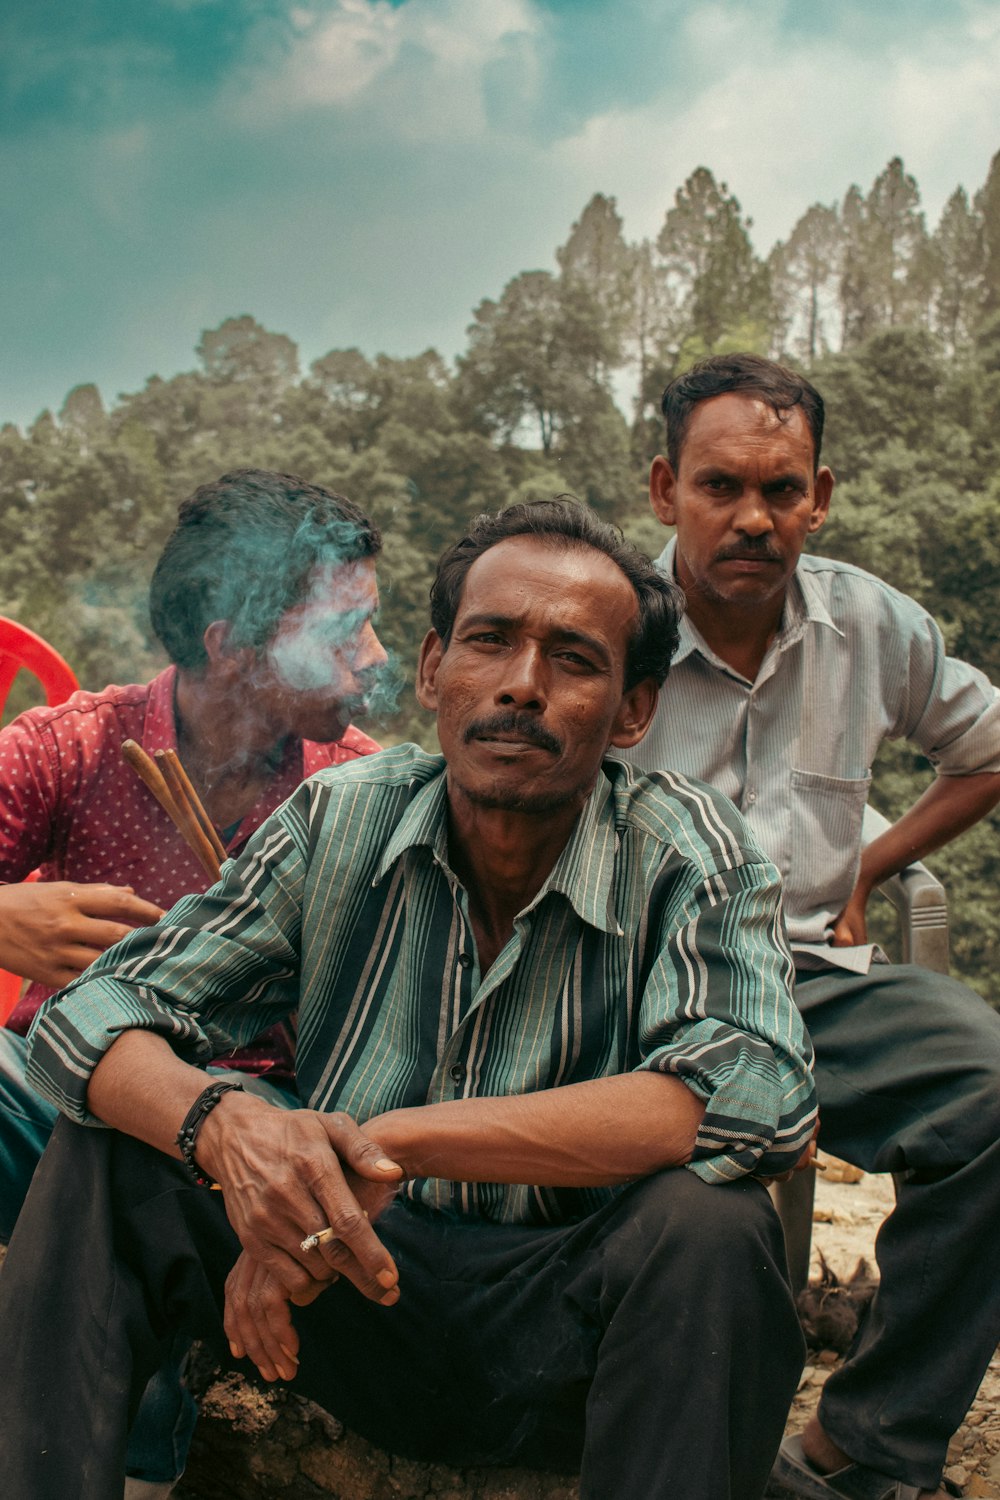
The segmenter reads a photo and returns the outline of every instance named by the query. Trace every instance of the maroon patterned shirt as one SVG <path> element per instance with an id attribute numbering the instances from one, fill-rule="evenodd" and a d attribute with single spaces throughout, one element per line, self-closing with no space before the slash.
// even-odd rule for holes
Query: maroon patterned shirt
<path id="1" fill-rule="evenodd" d="M 206 889 L 209 882 L 198 860 L 150 792 L 121 758 L 121 742 L 133 738 L 148 752 L 177 747 L 174 708 L 176 668 L 170 666 L 146 685 L 110 686 L 100 693 L 78 692 L 60 706 L 27 710 L 0 734 L 0 883 L 17 883 L 38 867 L 41 879 L 131 885 L 140 896 L 168 910 L 182 895 Z M 326 744 L 290 739 L 271 782 L 228 839 L 227 854 L 237 854 L 262 821 L 312 772 L 374 753 L 380 746 L 350 725 L 339 741 Z M 286 1033 L 276 1028 L 218 1063 L 281 1081 L 294 1079 L 293 1049 Z M 53 991 L 32 982 L 9 1019 L 10 1028 L 24 1035 L 41 1003 Z"/>

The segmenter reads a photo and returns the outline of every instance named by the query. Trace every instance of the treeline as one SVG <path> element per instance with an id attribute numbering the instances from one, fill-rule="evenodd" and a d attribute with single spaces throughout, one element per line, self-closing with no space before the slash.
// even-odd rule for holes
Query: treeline
<path id="1" fill-rule="evenodd" d="M 25 434 L 9 423 L 0 432 L 0 609 L 36 629 L 65 652 L 85 686 L 146 677 L 161 664 L 145 615 L 145 586 L 180 499 L 202 481 L 247 464 L 291 470 L 344 491 L 368 508 L 386 529 L 382 631 L 408 674 L 427 620 L 427 592 L 435 558 L 473 514 L 525 497 L 570 490 L 619 523 L 651 553 L 664 541 L 645 504 L 645 470 L 661 443 L 657 404 L 665 381 L 705 353 L 744 347 L 784 358 L 811 374 L 828 400 L 828 459 L 839 479 L 831 520 L 818 539 L 821 549 L 871 569 L 919 598 L 938 616 L 952 649 L 1000 680 L 1000 644 L 994 622 L 1000 562 L 1000 152 L 973 198 L 957 188 L 933 231 L 926 227 L 917 185 L 895 158 L 866 193 L 852 186 L 838 205 L 813 205 L 765 259 L 756 254 L 738 200 L 703 167 L 678 190 L 655 241 L 628 242 L 613 199 L 594 196 L 556 254 L 557 271 L 525 271 L 475 309 L 466 348 L 452 366 L 432 350 L 407 359 L 335 349 L 302 371 L 295 343 L 244 315 L 201 335 L 195 369 L 121 396 L 109 410 L 92 383 L 73 388 L 56 417 L 45 411 Z M 932 862 L 948 882 L 955 921 L 955 968 L 1000 1004 L 993 954 L 999 933 L 995 822 L 986 822 Z M 887 812 L 897 811 L 926 779 L 927 768 L 906 750 L 894 750 L 876 771 L 876 798 Z M 433 730 L 406 692 L 396 718 L 375 733 L 433 741 Z"/>

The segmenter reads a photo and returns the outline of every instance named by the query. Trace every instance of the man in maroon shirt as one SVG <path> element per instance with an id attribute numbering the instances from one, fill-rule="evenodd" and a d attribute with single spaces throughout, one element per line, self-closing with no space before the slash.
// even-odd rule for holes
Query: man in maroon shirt
<path id="1" fill-rule="evenodd" d="M 0 1038 L 0 1241 L 8 1239 L 55 1116 L 26 1084 L 24 1036 L 39 1005 L 133 927 L 152 923 L 182 896 L 209 884 L 200 864 L 151 794 L 121 759 L 121 742 L 133 738 L 147 751 L 176 748 L 229 854 L 237 853 L 260 823 L 312 771 L 374 752 L 380 747 L 349 724 L 352 714 L 367 710 L 387 658 L 372 624 L 379 603 L 374 564 L 382 543 L 376 526 L 351 501 L 289 475 L 248 469 L 225 475 L 187 498 L 154 572 L 150 593 L 151 622 L 173 664 L 147 684 L 76 693 L 62 706 L 27 711 L 0 735 L 0 965 L 31 981 Z M 172 1444 L 174 1419 L 165 1422 L 163 1394 L 129 1444 L 130 1496 L 166 1494 L 184 1455 L 169 1463 L 162 1449 Z M 217 1066 L 259 1076 L 256 1089 L 290 1091 L 295 1070 L 289 1038 L 277 1028 L 248 1048 L 219 1059 Z M 41 880 L 25 882 L 36 867 Z"/>

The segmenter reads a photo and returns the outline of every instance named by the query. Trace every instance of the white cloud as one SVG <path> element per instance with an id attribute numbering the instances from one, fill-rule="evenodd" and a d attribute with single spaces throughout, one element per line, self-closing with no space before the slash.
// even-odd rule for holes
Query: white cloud
<path id="1" fill-rule="evenodd" d="M 301 7 L 291 14 L 298 35 L 282 65 L 259 78 L 249 96 L 244 95 L 239 113 L 257 125 L 297 114 L 304 109 L 347 107 L 378 100 L 378 91 L 398 64 L 406 70 L 401 89 L 408 107 L 401 109 L 398 91 L 394 103 L 394 124 L 406 138 L 425 138 L 446 130 L 454 139 L 456 128 L 472 131 L 484 127 L 481 90 L 484 69 L 503 56 L 508 39 L 537 31 L 539 21 L 530 0 L 497 0 L 469 5 L 468 0 L 416 0 L 397 8 L 382 0 L 338 0 L 322 8 Z"/>
<path id="2" fill-rule="evenodd" d="M 1000 16 L 977 7 L 966 12 L 967 26 L 949 20 L 912 36 L 901 30 L 890 52 L 862 51 L 853 37 L 795 37 L 780 29 L 777 15 L 707 5 L 694 11 L 676 44 L 683 48 L 695 79 L 706 79 L 683 104 L 667 90 L 638 109 L 621 108 L 590 118 L 583 130 L 557 147 L 565 170 L 579 180 L 582 193 L 599 189 L 617 196 L 630 238 L 656 234 L 675 191 L 695 167 L 703 164 L 726 183 L 755 222 L 754 238 L 761 253 L 786 235 L 812 201 L 837 202 L 853 180 L 866 189 L 892 156 L 899 154 L 918 181 L 930 228 L 960 180 L 971 192 L 981 183 L 1000 140 Z"/>

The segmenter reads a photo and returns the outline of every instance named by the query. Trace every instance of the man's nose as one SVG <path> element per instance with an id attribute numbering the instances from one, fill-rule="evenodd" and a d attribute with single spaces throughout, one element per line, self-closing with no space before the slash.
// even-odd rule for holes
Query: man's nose
<path id="1" fill-rule="evenodd" d="M 547 703 L 544 664 L 541 652 L 531 647 L 525 647 L 511 653 L 504 659 L 504 667 L 495 694 L 495 700 L 498 705 L 543 711 Z"/>
<path id="2" fill-rule="evenodd" d="M 732 524 L 735 530 L 749 536 L 762 536 L 774 530 L 770 506 L 759 489 L 747 488 L 741 494 L 734 511 Z"/>
<path id="3" fill-rule="evenodd" d="M 369 672 L 383 668 L 388 660 L 388 655 L 373 626 L 369 620 L 363 629 L 359 649 L 354 660 L 354 670 L 358 672 Z"/>

